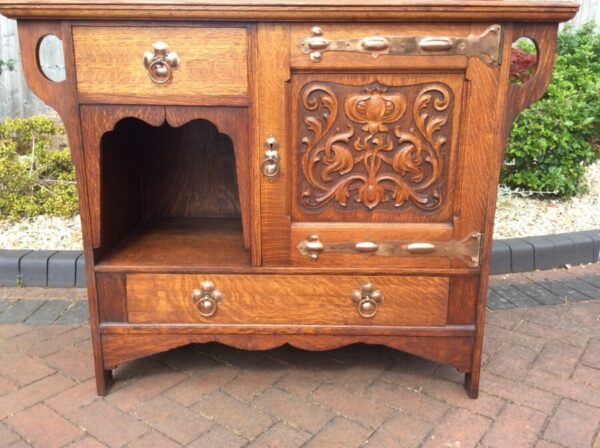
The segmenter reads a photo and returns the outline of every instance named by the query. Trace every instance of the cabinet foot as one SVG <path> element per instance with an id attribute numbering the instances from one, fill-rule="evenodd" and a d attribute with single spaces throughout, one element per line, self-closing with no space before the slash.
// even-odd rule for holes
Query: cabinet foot
<path id="1" fill-rule="evenodd" d="M 468 394 L 469 398 L 474 399 L 478 399 L 479 387 L 479 372 L 470 372 L 465 374 L 464 387 Z"/>
<path id="2" fill-rule="evenodd" d="M 103 370 L 101 375 L 97 375 L 96 378 L 97 394 L 100 396 L 106 396 L 109 390 L 113 383 L 112 370 Z"/>

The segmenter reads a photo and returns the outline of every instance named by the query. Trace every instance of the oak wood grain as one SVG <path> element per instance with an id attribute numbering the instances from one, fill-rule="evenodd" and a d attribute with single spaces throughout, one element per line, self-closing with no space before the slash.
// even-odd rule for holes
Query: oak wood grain
<path id="1" fill-rule="evenodd" d="M 102 345 L 99 333 L 99 313 L 94 271 L 93 242 L 93 226 L 91 216 L 95 206 L 90 202 L 91 192 L 95 186 L 90 185 L 84 151 L 84 144 L 81 129 L 81 122 L 77 106 L 75 69 L 71 29 L 67 22 L 36 20 L 38 21 L 19 21 L 19 38 L 23 71 L 31 90 L 41 99 L 56 110 L 64 123 L 71 153 L 71 157 L 75 168 L 81 218 L 90 320 L 91 337 L 94 354 L 94 366 L 96 385 L 99 394 L 105 394 L 110 380 L 110 371 L 106 369 L 102 356 Z M 39 42 L 47 35 L 55 35 L 61 40 L 65 59 L 65 82 L 55 83 L 46 78 L 39 68 L 38 57 Z"/>
<path id="2" fill-rule="evenodd" d="M 206 324 L 202 323 L 186 324 L 160 324 L 152 323 L 146 324 L 118 323 L 101 323 L 99 331 L 103 334 L 240 334 L 248 335 L 252 334 L 263 335 L 275 334 L 280 335 L 316 335 L 357 336 L 361 335 L 384 336 L 412 336 L 435 337 L 443 338 L 448 336 L 457 337 L 473 337 L 475 330 L 475 325 L 415 326 L 385 326 L 379 325 L 375 326 L 355 325 L 303 325 L 291 324 L 278 325 L 272 324 L 268 325 L 248 324 Z"/>
<path id="3" fill-rule="evenodd" d="M 241 222 L 237 219 L 156 219 L 148 221 L 134 230 L 97 262 L 97 269 L 111 268 L 118 271 L 134 270 L 148 266 L 157 268 L 170 267 L 176 270 L 185 270 L 188 266 L 207 267 L 221 269 L 236 267 L 250 266 L 250 253 L 244 246 Z"/>
<path id="4" fill-rule="evenodd" d="M 269 276 L 220 276 L 216 275 L 192 276 L 132 274 L 127 278 L 127 294 L 129 323 L 187 323 L 196 322 L 269 324 L 352 325 L 445 325 L 447 316 L 448 279 L 441 277 L 391 277 L 296 276 L 291 277 Z M 199 288 L 202 281 L 212 281 L 217 289 L 225 295 L 215 315 L 209 318 L 203 317 L 191 299 L 192 289 Z M 360 316 L 351 298 L 351 292 L 370 282 L 385 295 L 375 317 L 367 318 Z"/>
<path id="5" fill-rule="evenodd" d="M 245 28 L 162 27 L 135 27 L 105 26 L 103 27 L 73 27 L 73 34 L 78 91 L 84 94 L 100 94 L 112 96 L 126 95 L 130 97 L 138 94 L 144 96 L 151 95 L 158 98 L 168 98 L 201 95 L 246 95 L 248 91 L 247 57 L 248 51 L 247 32 Z M 174 71 L 170 82 L 160 85 L 153 83 L 141 61 L 145 51 L 152 50 L 153 42 L 163 41 L 169 45 L 170 50 L 176 52 L 181 60 L 181 66 Z"/>
<path id="6" fill-rule="evenodd" d="M 452 221 L 458 135 L 461 111 L 463 75 L 450 73 L 422 74 L 355 74 L 341 73 L 327 73 L 293 74 L 290 95 L 292 116 L 291 153 L 291 214 L 293 222 L 354 222 L 435 223 Z M 387 109 L 393 107 L 396 116 L 386 116 L 387 110 L 375 110 L 379 101 L 384 101 Z M 382 191 L 381 197 L 369 204 L 369 190 Z M 434 122 L 438 124 L 431 136 L 423 134 L 428 124 Z M 443 110 L 437 110 L 431 105 L 434 101 L 447 102 Z M 311 126 L 316 122 L 322 123 L 322 131 L 315 135 Z M 317 204 L 318 199 L 334 194 L 328 200 Z M 432 149 L 428 137 L 441 147 Z M 418 145 L 418 151 L 410 152 L 412 145 Z M 333 103 L 329 109 L 321 105 L 327 102 Z M 381 145 L 373 144 L 374 139 L 382 141 Z M 354 158 L 349 164 L 345 157 Z M 397 199 L 405 194 L 407 199 Z"/>
<path id="7" fill-rule="evenodd" d="M 448 323 L 454 325 L 466 325 L 475 323 L 477 312 L 477 303 L 479 280 L 477 277 L 452 277 L 450 280 L 450 289 L 448 309 Z"/>
<path id="8" fill-rule="evenodd" d="M 288 114 L 289 102 L 288 93 L 290 76 L 289 59 L 289 26 L 279 24 L 259 24 L 257 35 L 258 64 L 257 69 L 257 94 L 259 119 L 257 133 L 260 145 L 259 156 L 261 163 L 264 151 L 263 142 L 270 136 L 274 136 L 280 143 L 280 171 L 276 178 L 268 179 L 259 172 L 260 180 L 261 223 L 262 231 L 261 241 L 262 253 L 262 262 L 264 266 L 283 266 L 289 264 L 289 245 L 290 237 L 289 230 L 290 220 L 289 199 L 287 191 L 290 180 L 290 156 L 291 158 Z M 269 64 L 268 61 L 278 61 L 274 64 Z"/>
<path id="9" fill-rule="evenodd" d="M 572 17 L 578 8 L 570 2 L 518 0 L 376 0 L 368 3 L 358 0 L 159 0 L 47 0 L 0 0 L 0 12 L 18 17 L 25 75 L 33 91 L 60 114 L 67 128 L 79 189 L 97 391 L 106 394 L 115 365 L 186 343 L 216 341 L 247 349 L 267 349 L 287 343 L 309 350 L 322 350 L 357 342 L 380 343 L 464 370 L 468 396 L 477 397 L 481 373 L 482 346 L 497 184 L 507 134 L 517 113 L 542 95 L 550 78 L 558 21 Z M 302 142 L 319 131 L 315 119 L 299 106 L 304 87 L 318 82 L 337 92 L 346 116 L 333 127 L 343 129 L 353 120 L 373 134 L 370 141 L 420 132 L 433 148 L 439 143 L 439 155 L 423 149 L 408 150 L 386 174 L 418 185 L 420 165 L 425 178 L 437 173 L 423 191 L 439 187 L 440 204 L 433 194 L 418 207 L 380 205 L 384 196 L 362 194 L 360 204 L 344 209 L 345 191 L 336 196 L 339 204 L 317 213 L 302 208 L 297 196 L 305 191 L 297 162 Z M 463 55 L 373 56 L 330 51 L 316 64 L 297 47 L 317 24 L 329 39 L 356 39 L 371 35 L 464 36 L 480 33 L 492 25 L 502 26 L 501 59 L 497 65 Z M 316 264 L 300 254 L 296 247 L 308 234 L 317 233 L 325 243 L 373 240 L 458 241 L 475 231 L 482 232 L 481 264 L 475 268 L 441 257 L 367 257 L 353 254 L 323 253 Z M 533 78 L 519 88 L 508 83 L 511 42 L 522 35 L 533 38 L 540 49 L 540 62 Z M 139 58 L 160 38 L 182 57 L 182 64 L 166 87 L 153 85 Z M 36 54 L 40 38 L 53 33 L 63 40 L 67 80 L 53 84 L 40 72 Z M 209 278 L 226 294 L 214 318 L 202 318 L 189 300 L 190 290 Z M 348 294 L 365 281 L 372 281 L 386 296 L 373 320 L 360 317 Z M 423 85 L 446 85 L 449 94 L 427 97 L 418 112 L 428 114 L 431 126 L 420 124 L 413 107 L 411 119 L 399 117 L 404 101 L 410 111 Z M 280 175 L 271 181 L 261 174 L 265 140 L 272 134 L 280 142 Z M 341 163 L 345 172 L 351 161 L 334 140 L 328 150 L 329 162 Z M 381 93 L 361 91 L 378 82 Z M 392 199 L 403 202 L 400 192 Z"/>
<path id="10" fill-rule="evenodd" d="M 243 338 L 235 335 L 202 335 L 198 334 L 190 335 L 171 334 L 167 335 L 144 335 L 130 334 L 128 335 L 103 335 L 102 340 L 105 348 L 104 361 L 107 366 L 115 366 L 140 357 L 164 351 L 191 343 L 219 342 L 245 350 L 266 350 L 288 344 L 301 349 L 317 351 L 328 350 L 358 342 L 384 345 L 435 361 L 448 364 L 462 371 L 469 371 L 472 338 L 463 337 L 432 338 L 424 337 L 398 336 L 391 337 L 375 336 L 330 336 L 292 335 L 288 336 L 276 335 L 248 335 Z"/>
<path id="11" fill-rule="evenodd" d="M 155 2 L 148 0 L 123 0 L 107 3 L 97 0 L 0 0 L 0 13 L 15 18 L 114 19 L 168 19 L 244 20 L 369 21 L 395 20 L 404 21 L 421 21 L 425 20 L 448 21 L 480 20 L 563 21 L 573 18 L 578 9 L 578 3 L 566 1 L 504 0 L 377 0 L 366 5 L 363 0 L 330 0 L 323 2 L 316 0 L 196 0 L 163 0 Z"/>
<path id="12" fill-rule="evenodd" d="M 110 273 L 98 273 L 96 276 L 96 284 L 98 292 L 99 318 L 100 322 L 127 322 L 126 286 L 126 277 L 124 274 Z"/>
<path id="13" fill-rule="evenodd" d="M 137 193 L 137 189 L 130 191 L 122 191 L 118 189 L 104 190 L 102 186 L 102 168 L 101 161 L 102 153 L 106 151 L 106 139 L 104 148 L 101 140 L 105 134 L 113 130 L 120 120 L 134 118 L 153 126 L 159 126 L 165 121 L 165 107 L 121 106 L 90 106 L 84 105 L 80 107 L 81 125 L 81 132 L 84 150 L 81 156 L 85 158 L 85 169 L 87 174 L 88 194 L 90 205 L 89 218 L 91 223 L 92 247 L 98 249 L 103 245 L 108 248 L 117 241 L 134 225 L 141 219 L 141 215 L 132 215 L 132 209 L 118 209 L 124 213 L 102 213 L 102 203 L 106 204 L 105 209 L 109 206 L 112 199 L 120 199 L 123 192 L 125 202 Z M 122 167 L 121 177 L 116 178 L 115 183 L 121 182 L 125 183 L 132 173 L 123 172 L 126 155 L 119 154 L 118 148 L 111 152 L 116 164 Z M 139 146 L 139 142 L 135 141 L 131 144 L 126 144 L 125 154 L 130 154 Z M 121 201 L 116 201 L 114 205 L 118 208 Z M 140 211 L 142 206 L 138 205 L 134 210 Z M 139 173 L 139 168 L 136 164 L 135 172 Z M 114 142 L 123 142 L 123 138 Z M 108 175 L 105 168 L 105 180 Z M 113 184 L 109 180 L 108 187 Z M 124 142 L 127 143 L 127 135 Z"/>

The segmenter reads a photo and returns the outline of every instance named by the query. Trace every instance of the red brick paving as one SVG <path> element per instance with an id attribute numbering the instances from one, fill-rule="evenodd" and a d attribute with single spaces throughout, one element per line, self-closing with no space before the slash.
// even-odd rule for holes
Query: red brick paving
<path id="1" fill-rule="evenodd" d="M 51 448 L 59 448 L 66 445 L 80 438 L 83 434 L 81 430 L 66 419 L 52 410 L 44 404 L 39 403 L 27 409 L 20 411 L 6 419 L 6 423 L 22 436 L 25 439 L 32 442 L 35 446 L 43 446 Z"/>
<path id="2" fill-rule="evenodd" d="M 358 345 L 317 354 L 285 347 L 265 352 L 245 352 L 215 344 L 188 346 L 121 366 L 115 372 L 116 384 L 107 398 L 96 397 L 92 372 L 88 327 L 29 327 L 21 324 L 0 326 L 0 447 L 178 447 L 341 447 L 399 447 L 566 448 L 589 447 L 600 448 L 600 300 L 539 307 L 488 311 L 480 400 L 468 400 L 461 386 L 462 376 L 453 369 L 385 348 Z"/>

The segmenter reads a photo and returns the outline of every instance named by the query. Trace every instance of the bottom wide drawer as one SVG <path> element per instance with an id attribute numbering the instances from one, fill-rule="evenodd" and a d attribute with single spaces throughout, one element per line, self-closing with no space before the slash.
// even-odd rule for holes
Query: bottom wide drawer
<path id="1" fill-rule="evenodd" d="M 128 321 L 132 323 L 192 323 L 247 324 L 322 325 L 384 325 L 399 326 L 446 325 L 447 319 L 449 280 L 445 277 L 359 276 L 320 275 L 211 275 L 131 274 L 127 277 L 127 307 Z"/>

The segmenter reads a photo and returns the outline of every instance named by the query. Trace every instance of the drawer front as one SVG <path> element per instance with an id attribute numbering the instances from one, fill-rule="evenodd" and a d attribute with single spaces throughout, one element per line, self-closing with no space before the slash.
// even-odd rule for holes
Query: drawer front
<path id="1" fill-rule="evenodd" d="M 80 93 L 119 96 L 147 96 L 160 97 L 167 96 L 171 98 L 201 96 L 243 96 L 248 94 L 248 75 L 247 71 L 248 43 L 246 28 L 159 27 L 73 27 L 73 36 L 78 89 Z M 144 63 L 145 52 L 149 52 L 149 63 L 160 57 L 160 48 L 154 50 L 153 45 L 158 42 L 163 42 L 168 45 L 166 55 L 174 53 L 178 56 L 179 65 L 173 64 L 174 57 L 167 59 L 163 69 L 170 72 L 170 79 L 164 83 L 164 73 L 156 72 L 157 82 L 153 81 Z"/>
<path id="2" fill-rule="evenodd" d="M 290 276 L 276 275 L 175 275 L 132 274 L 127 276 L 127 309 L 129 323 L 191 323 L 246 324 L 335 325 L 374 325 L 407 326 L 420 325 L 441 326 L 447 323 L 449 279 L 444 277 L 356 276 L 294 275 Z M 211 290 L 204 282 L 212 282 L 215 290 Z M 209 317 L 202 316 L 213 311 L 213 315 Z"/>

